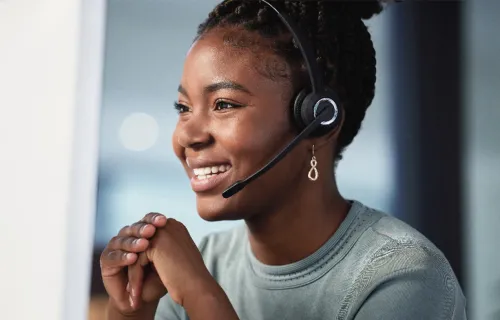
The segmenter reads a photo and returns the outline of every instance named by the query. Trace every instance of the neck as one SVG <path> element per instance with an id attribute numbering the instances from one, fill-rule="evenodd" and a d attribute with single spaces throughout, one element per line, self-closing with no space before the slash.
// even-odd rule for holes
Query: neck
<path id="1" fill-rule="evenodd" d="M 290 194 L 279 209 L 258 216 L 246 221 L 249 232 L 249 239 L 252 251 L 258 260 L 265 264 L 272 265 L 285 265 L 301 260 L 312 254 L 322 246 L 336 231 L 346 216 L 349 209 L 349 204 L 340 194 L 334 181 L 323 182 L 317 181 L 308 184 L 302 190 L 298 190 L 294 194 Z"/>

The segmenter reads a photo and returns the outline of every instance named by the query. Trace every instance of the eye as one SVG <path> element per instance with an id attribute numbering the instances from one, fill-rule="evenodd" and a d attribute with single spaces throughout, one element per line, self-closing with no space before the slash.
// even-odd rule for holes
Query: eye
<path id="1" fill-rule="evenodd" d="M 174 102 L 174 107 L 180 115 L 181 114 L 189 111 L 189 107 L 186 106 L 177 102 Z"/>
<path id="2" fill-rule="evenodd" d="M 223 110 L 237 108 L 242 107 L 241 105 L 225 101 L 221 100 L 220 100 L 215 103 L 215 110 Z"/>

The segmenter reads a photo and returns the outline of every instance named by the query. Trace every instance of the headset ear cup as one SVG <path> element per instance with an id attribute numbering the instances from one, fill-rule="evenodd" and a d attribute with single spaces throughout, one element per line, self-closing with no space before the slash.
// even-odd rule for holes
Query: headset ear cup
<path id="1" fill-rule="evenodd" d="M 342 116 L 338 98 L 334 91 L 329 90 L 323 92 L 319 94 L 310 94 L 306 96 L 302 102 L 301 113 L 302 122 L 307 126 L 315 120 L 315 107 L 320 100 L 323 100 L 322 105 L 326 104 L 330 108 L 334 107 L 336 111 L 336 117 L 332 119 L 323 125 L 319 126 L 315 131 L 311 133 L 310 137 L 316 137 L 324 135 L 332 131 L 336 130 L 340 122 Z"/>
<path id="2" fill-rule="evenodd" d="M 307 91 L 304 89 L 299 92 L 296 97 L 294 102 L 293 109 L 293 115 L 294 121 L 298 129 L 300 130 L 304 129 L 307 125 L 307 123 L 304 123 L 302 114 L 303 102 L 307 95 Z"/>

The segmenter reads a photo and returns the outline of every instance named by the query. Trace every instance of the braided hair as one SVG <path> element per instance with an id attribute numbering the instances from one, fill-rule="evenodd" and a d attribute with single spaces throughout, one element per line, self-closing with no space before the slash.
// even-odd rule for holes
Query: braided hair
<path id="1" fill-rule="evenodd" d="M 336 161 L 341 160 L 343 150 L 352 142 L 360 128 L 366 112 L 374 97 L 376 77 L 376 60 L 374 48 L 369 31 L 363 21 L 382 11 L 382 6 L 377 0 L 352 0 L 294 1 L 272 0 L 274 5 L 293 19 L 312 41 L 316 54 L 317 63 L 324 75 L 325 83 L 336 90 L 343 104 L 345 115 L 343 126 L 338 138 L 335 156 Z M 294 86 L 302 86 L 308 83 L 304 62 L 299 50 L 294 46 L 292 37 L 280 19 L 270 7 L 257 0 L 225 0 L 214 8 L 205 21 L 199 25 L 196 40 L 215 27 L 230 27 L 241 28 L 258 34 L 265 39 L 270 39 L 270 48 L 284 59 L 295 72 L 291 79 Z M 228 38 L 223 40 L 237 46 L 255 47 L 256 43 L 246 38 L 239 31 L 240 36 L 232 39 Z M 266 66 L 268 77 L 286 77 L 286 73 L 269 70 L 270 66 Z"/>

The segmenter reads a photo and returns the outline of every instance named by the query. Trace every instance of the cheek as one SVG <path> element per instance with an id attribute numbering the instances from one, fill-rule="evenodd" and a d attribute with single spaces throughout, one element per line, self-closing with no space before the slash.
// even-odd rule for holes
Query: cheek
<path id="1" fill-rule="evenodd" d="M 251 173 L 257 169 L 257 167 L 265 164 L 286 144 L 290 141 L 293 136 L 292 127 L 288 117 L 288 113 L 278 114 L 276 112 L 271 116 L 267 116 L 254 110 L 243 115 L 235 118 L 221 126 L 216 139 L 232 158 L 233 165 L 237 165 L 237 169 L 242 170 L 247 173 Z"/>

